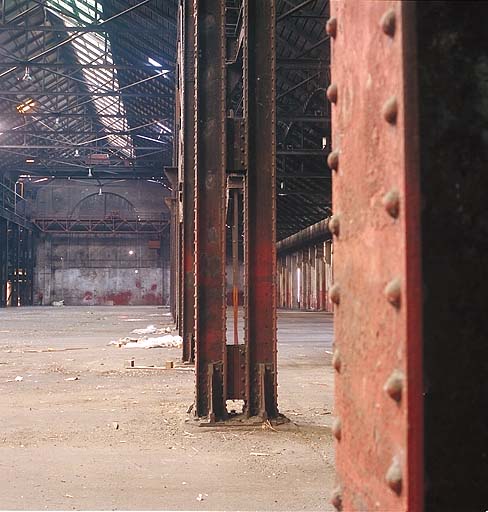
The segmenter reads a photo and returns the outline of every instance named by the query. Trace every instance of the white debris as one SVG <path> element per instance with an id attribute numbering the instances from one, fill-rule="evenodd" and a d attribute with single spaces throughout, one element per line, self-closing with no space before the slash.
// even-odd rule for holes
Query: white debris
<path id="1" fill-rule="evenodd" d="M 197 496 L 196 500 L 199 501 L 203 501 L 204 499 L 203 495 L 201 493 Z"/>
<path id="2" fill-rule="evenodd" d="M 137 329 L 135 329 L 131 332 L 134 334 L 144 335 L 149 334 L 155 334 L 158 330 L 154 325 L 150 325 L 145 328 Z"/>
<path id="3" fill-rule="evenodd" d="M 125 338 L 121 338 L 118 340 L 114 340 L 110 341 L 108 345 L 115 345 L 120 347 L 127 344 L 127 343 L 134 342 L 134 343 L 138 341 L 140 339 L 136 337 L 123 337 Z"/>
<path id="4" fill-rule="evenodd" d="M 54 301 L 52 302 L 52 306 L 59 307 L 65 306 L 64 305 L 64 300 L 60 300 L 62 301 Z"/>
<path id="5" fill-rule="evenodd" d="M 23 377 L 21 376 L 16 376 L 16 378 L 14 379 L 16 382 L 20 382 L 23 381 Z"/>
<path id="6" fill-rule="evenodd" d="M 71 378 L 66 378 L 65 381 L 75 381 L 79 380 L 79 377 L 69 377 Z"/>
<path id="7" fill-rule="evenodd" d="M 161 337 L 144 338 L 136 342 L 130 342 L 124 345 L 125 348 L 143 348 L 147 349 L 152 348 L 181 348 L 183 344 L 183 340 L 181 336 L 166 335 Z"/>

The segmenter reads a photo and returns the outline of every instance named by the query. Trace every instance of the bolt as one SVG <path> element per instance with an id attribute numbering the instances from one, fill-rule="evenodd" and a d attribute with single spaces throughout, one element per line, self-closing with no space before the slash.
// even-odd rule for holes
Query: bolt
<path id="1" fill-rule="evenodd" d="M 330 232 L 336 236 L 339 236 L 340 228 L 340 218 L 339 214 L 337 214 L 330 217 L 328 224 L 328 228 Z"/>
<path id="2" fill-rule="evenodd" d="M 329 36 L 333 38 L 335 38 L 337 34 L 337 19 L 334 17 L 332 17 L 327 21 L 326 26 L 326 31 Z"/>
<path id="3" fill-rule="evenodd" d="M 396 494 L 400 494 L 402 489 L 402 470 L 401 466 L 396 457 L 394 457 L 390 466 L 387 471 L 385 478 L 388 485 Z"/>
<path id="4" fill-rule="evenodd" d="M 400 402 L 402 398 L 402 394 L 404 383 L 404 374 L 400 371 L 395 369 L 391 374 L 387 380 L 384 386 L 384 390 L 391 398 L 397 402 Z"/>
<path id="5" fill-rule="evenodd" d="M 398 278 L 393 278 L 386 286 L 384 292 L 387 299 L 390 303 L 396 307 L 400 307 L 401 297 L 401 280 Z"/>
<path id="6" fill-rule="evenodd" d="M 387 36 L 393 37 L 395 33 L 396 25 L 396 19 L 395 10 L 391 9 L 386 11 L 380 20 L 380 24 L 383 31 Z"/>
<path id="7" fill-rule="evenodd" d="M 331 502 L 333 505 L 339 512 L 343 510 L 342 495 L 342 490 L 340 487 L 336 487 L 333 491 L 331 495 Z"/>
<path id="8" fill-rule="evenodd" d="M 336 103 L 337 101 L 338 93 L 338 89 L 336 84 L 330 84 L 328 88 L 326 93 L 327 97 L 331 103 Z"/>
<path id="9" fill-rule="evenodd" d="M 391 217 L 396 218 L 399 216 L 400 204 L 400 197 L 399 193 L 396 189 L 392 189 L 384 195 L 383 200 L 382 198 L 382 203 L 387 211 Z"/>
<path id="10" fill-rule="evenodd" d="M 395 124 L 397 119 L 398 111 L 398 103 L 396 97 L 392 96 L 387 100 L 383 106 L 382 111 L 383 116 L 386 121 L 391 124 Z"/>
<path id="11" fill-rule="evenodd" d="M 328 155 L 327 160 L 327 162 L 330 169 L 337 171 L 339 166 L 339 152 L 337 151 L 333 151 Z"/>
<path id="12" fill-rule="evenodd" d="M 341 420 L 338 416 L 337 418 L 335 418 L 333 423 L 332 426 L 332 432 L 338 441 L 342 440 L 341 439 L 342 431 L 342 425 Z"/>
<path id="13" fill-rule="evenodd" d="M 329 297 L 332 302 L 337 305 L 340 303 L 340 288 L 338 284 L 333 284 L 335 285 L 332 285 L 329 291 Z"/>
<path id="14" fill-rule="evenodd" d="M 342 364 L 341 355 L 338 349 L 335 349 L 332 359 L 332 364 L 335 370 L 339 373 L 340 373 Z"/>

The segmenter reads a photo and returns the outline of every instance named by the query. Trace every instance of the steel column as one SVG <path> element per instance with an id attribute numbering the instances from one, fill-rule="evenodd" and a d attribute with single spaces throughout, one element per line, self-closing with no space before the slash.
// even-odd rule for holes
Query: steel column
<path id="1" fill-rule="evenodd" d="M 225 286 L 225 231 L 226 151 L 226 74 L 225 65 L 226 49 L 225 26 L 225 0 L 200 0 L 194 2 L 194 13 L 196 25 L 195 42 L 196 80 L 195 115 L 196 119 L 195 162 L 196 168 L 195 201 L 195 335 L 196 353 L 196 414 L 201 417 L 207 417 L 212 420 L 225 418 L 225 357 L 226 317 Z"/>
<path id="2" fill-rule="evenodd" d="M 246 119 L 246 152 L 247 186 L 245 215 L 247 228 L 246 275 L 248 286 L 246 324 L 247 346 L 247 374 L 248 415 L 275 418 L 278 414 L 277 402 L 276 331 L 276 183 L 276 83 L 275 26 L 276 22 L 275 1 L 245 0 L 244 7 L 245 38 L 244 43 L 244 109 Z"/>
<path id="3" fill-rule="evenodd" d="M 8 267 L 8 227 L 9 221 L 6 219 L 0 217 L 0 307 L 5 307 L 7 304 L 7 295 Z"/>
<path id="4" fill-rule="evenodd" d="M 183 361 L 193 361 L 195 356 L 194 339 L 195 280 L 194 269 L 195 260 L 194 247 L 195 216 L 194 212 L 195 202 L 195 66 L 195 23 L 194 4 L 193 0 L 184 0 L 181 5 L 181 27 L 183 31 L 181 43 L 180 64 L 180 72 L 181 80 L 180 84 L 181 104 L 181 135 L 183 147 L 179 149 L 181 160 L 179 164 L 182 177 L 183 236 L 182 247 L 182 264 L 183 272 L 181 290 L 182 299 L 181 312 L 181 335 L 183 339 Z"/>
<path id="5" fill-rule="evenodd" d="M 426 490 L 425 509 L 430 512 L 453 511 L 471 512 L 488 509 L 488 486 L 485 479 L 488 474 L 488 314 L 488 270 L 486 258 L 488 247 L 488 213 L 486 195 L 488 188 L 486 127 L 488 120 L 485 64 L 488 60 L 487 3 L 437 2 L 417 2 L 417 24 L 419 103 L 419 133 L 422 204 L 421 218 L 422 222 L 423 314 L 425 402 L 425 455 Z"/>
<path id="6" fill-rule="evenodd" d="M 415 85 L 416 61 L 411 52 L 414 47 L 412 13 L 415 2 L 348 0 L 334 0 L 331 4 L 331 17 L 326 28 L 332 40 L 332 83 L 337 89 L 332 111 L 333 151 L 327 159 L 333 174 L 335 255 L 334 268 L 335 283 L 328 295 L 335 304 L 335 322 L 336 418 L 333 429 L 337 442 L 337 472 L 339 482 L 332 499 L 337 509 L 351 511 L 377 510 L 421 512 L 423 495 L 422 428 L 421 288 L 419 246 L 419 201 L 416 95 Z"/>

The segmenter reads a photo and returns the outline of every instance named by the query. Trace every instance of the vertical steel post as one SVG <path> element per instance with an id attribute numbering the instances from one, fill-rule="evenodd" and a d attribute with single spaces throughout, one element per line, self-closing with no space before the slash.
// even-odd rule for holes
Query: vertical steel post
<path id="1" fill-rule="evenodd" d="M 422 323 L 424 364 L 425 442 L 424 460 L 426 477 L 425 510 L 430 512 L 487 510 L 488 502 L 488 356 L 487 334 L 488 330 L 488 270 L 486 257 L 488 248 L 488 213 L 486 195 L 488 188 L 486 127 L 488 122 L 486 64 L 488 60 L 487 3 L 433 2 L 416 2 L 417 18 L 415 38 L 407 48 L 418 48 L 420 178 L 422 195 L 421 226 L 423 285 L 423 319 Z"/>
<path id="2" fill-rule="evenodd" d="M 183 182 L 182 186 L 183 198 L 183 235 L 182 258 L 183 276 L 181 290 L 182 299 L 181 316 L 181 334 L 183 338 L 183 360 L 189 362 L 194 360 L 194 324 L 195 290 L 194 266 L 195 262 L 194 245 L 195 217 L 194 213 L 195 199 L 195 109 L 195 27 L 194 0 L 182 0 L 181 26 L 183 31 L 181 45 L 182 52 L 180 73 L 182 78 L 181 86 L 182 90 L 182 120 L 181 135 L 183 139 L 183 147 L 181 152 L 182 160 L 180 164 L 183 172 Z"/>
<path id="3" fill-rule="evenodd" d="M 333 0 L 327 29 L 332 42 L 332 87 L 337 88 L 332 107 L 333 151 L 327 158 L 333 174 L 334 220 L 334 285 L 328 293 L 335 306 L 335 337 L 334 366 L 336 373 L 336 418 L 333 429 L 337 442 L 337 472 L 339 482 L 332 499 L 336 509 L 351 511 L 377 510 L 421 512 L 423 498 L 422 429 L 422 366 L 419 198 L 416 93 L 415 83 L 416 61 L 411 52 L 414 47 L 412 12 L 415 2 L 348 0 Z"/>
<path id="4" fill-rule="evenodd" d="M 8 222 L 6 219 L 0 218 L 0 307 L 5 307 L 7 304 L 7 298 L 6 294 L 7 292 L 8 270 Z"/>
<path id="5" fill-rule="evenodd" d="M 277 416 L 276 331 L 276 227 L 275 184 L 276 174 L 275 107 L 276 95 L 275 72 L 275 0 L 244 0 L 245 35 L 244 40 L 244 110 L 246 119 L 246 155 L 247 183 L 245 223 L 247 227 L 246 272 L 248 288 L 246 310 L 247 362 L 247 391 L 248 405 L 247 414 L 251 416 L 272 417 Z"/>
<path id="6" fill-rule="evenodd" d="M 195 49 L 196 73 L 196 83 L 195 120 L 196 124 L 195 157 L 196 172 L 195 191 L 195 332 L 196 356 L 196 414 L 201 417 L 207 416 L 211 421 L 225 417 L 225 347 L 226 325 L 225 278 L 226 135 L 225 0 L 199 0 L 194 3 L 196 27 Z"/>

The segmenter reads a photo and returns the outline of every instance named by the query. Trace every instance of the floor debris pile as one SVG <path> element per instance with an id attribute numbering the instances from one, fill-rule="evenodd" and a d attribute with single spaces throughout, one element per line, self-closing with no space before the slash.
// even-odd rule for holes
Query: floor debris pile
<path id="1" fill-rule="evenodd" d="M 150 349 L 151 348 L 181 348 L 183 344 L 183 340 L 181 336 L 172 334 L 170 333 L 174 332 L 174 328 L 169 326 L 158 328 L 154 325 L 149 325 L 145 328 L 133 329 L 130 333 L 138 336 L 128 336 L 112 341 L 108 344 L 129 349 L 138 348 Z M 147 335 L 163 335 L 161 336 L 149 336 Z"/>

